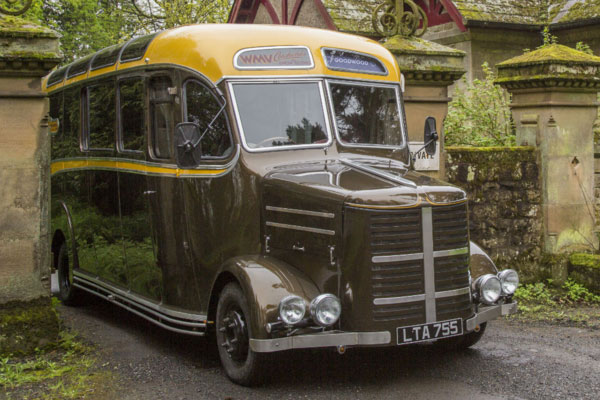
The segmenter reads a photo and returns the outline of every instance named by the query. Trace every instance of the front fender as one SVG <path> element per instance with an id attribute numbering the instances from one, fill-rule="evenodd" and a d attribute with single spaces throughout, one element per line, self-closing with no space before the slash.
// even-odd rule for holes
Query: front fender
<path id="1" fill-rule="evenodd" d="M 470 262 L 469 266 L 472 279 L 474 280 L 483 275 L 487 274 L 491 274 L 495 275 L 499 272 L 495 264 L 492 260 L 478 245 L 473 242 L 470 242 Z"/>
<path id="2" fill-rule="evenodd" d="M 233 274 L 240 284 L 248 302 L 251 316 L 250 320 L 252 339 L 265 339 L 270 337 L 265 328 L 266 323 L 276 321 L 278 317 L 278 307 L 280 300 L 289 295 L 296 295 L 302 297 L 309 304 L 312 299 L 320 294 L 316 285 L 303 273 L 286 263 L 272 257 L 264 256 L 247 256 L 233 258 L 226 262 L 221 271 Z"/>

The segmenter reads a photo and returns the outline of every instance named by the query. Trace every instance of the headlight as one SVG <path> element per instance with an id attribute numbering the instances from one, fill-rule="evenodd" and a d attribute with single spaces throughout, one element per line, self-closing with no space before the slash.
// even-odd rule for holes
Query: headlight
<path id="1" fill-rule="evenodd" d="M 501 271 L 498 275 L 499 280 L 500 279 L 502 289 L 502 293 L 506 295 L 512 295 L 516 290 L 518 286 L 519 282 L 519 278 L 517 272 L 511 269 Z"/>
<path id="2" fill-rule="evenodd" d="M 280 301 L 279 306 L 279 314 L 281 319 L 285 324 L 289 325 L 293 325 L 299 323 L 304 318 L 306 311 L 306 304 L 304 300 L 300 297 L 296 296 L 288 296 Z"/>
<path id="3" fill-rule="evenodd" d="M 339 299 L 335 296 L 331 294 L 322 294 L 313 299 L 310 305 L 310 310 L 311 316 L 314 322 L 321 326 L 331 326 L 337 322 L 341 313 L 341 304 Z"/>
<path id="4" fill-rule="evenodd" d="M 481 301 L 486 304 L 490 305 L 495 303 L 500 297 L 502 293 L 502 286 L 499 278 L 491 274 L 487 274 L 480 277 L 475 281 L 475 285 Z"/>

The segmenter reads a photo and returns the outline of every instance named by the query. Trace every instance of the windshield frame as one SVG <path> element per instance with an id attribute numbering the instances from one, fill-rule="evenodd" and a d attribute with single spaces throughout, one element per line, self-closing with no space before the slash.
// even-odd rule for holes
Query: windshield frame
<path id="1" fill-rule="evenodd" d="M 408 145 L 408 139 L 406 123 L 404 112 L 402 93 L 401 88 L 399 83 L 384 83 L 377 81 L 349 80 L 342 79 L 326 79 L 327 95 L 330 108 L 330 114 L 336 139 L 340 146 L 352 148 L 364 148 L 394 150 L 405 149 Z M 402 140 L 402 145 L 387 145 L 362 143 L 356 144 L 343 141 L 339 133 L 333 99 L 331 91 L 331 83 L 336 84 L 341 84 L 351 86 L 378 87 L 388 89 L 394 89 L 396 96 L 396 103 L 401 130 Z"/>
<path id="2" fill-rule="evenodd" d="M 322 149 L 330 147 L 333 143 L 333 131 L 328 110 L 326 93 L 323 79 L 314 77 L 300 78 L 299 77 L 284 79 L 271 78 L 249 79 L 232 79 L 227 81 L 227 86 L 231 99 L 232 106 L 240 137 L 240 141 L 245 151 L 252 153 L 257 153 L 289 150 L 312 149 Z M 275 146 L 271 147 L 255 148 L 249 147 L 246 141 L 246 137 L 239 110 L 234 88 L 235 85 L 246 84 L 286 84 L 288 83 L 317 83 L 318 85 L 322 111 L 325 123 L 325 132 L 327 136 L 327 142 L 323 143 Z"/>

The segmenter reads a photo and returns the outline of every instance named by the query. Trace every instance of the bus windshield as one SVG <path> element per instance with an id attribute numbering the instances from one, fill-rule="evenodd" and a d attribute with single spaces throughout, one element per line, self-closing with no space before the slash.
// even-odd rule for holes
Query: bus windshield
<path id="1" fill-rule="evenodd" d="M 307 82 L 273 83 L 235 83 L 231 84 L 238 120 L 241 127 L 243 140 L 248 150 L 252 151 L 273 149 L 279 147 L 304 147 L 323 146 L 330 142 L 325 116 L 322 87 L 320 82 Z"/>
<path id="2" fill-rule="evenodd" d="M 380 86 L 350 83 L 330 82 L 329 87 L 338 137 L 342 144 L 364 146 L 362 145 L 404 147 L 404 138 L 402 118 L 398 89 L 393 86 Z"/>

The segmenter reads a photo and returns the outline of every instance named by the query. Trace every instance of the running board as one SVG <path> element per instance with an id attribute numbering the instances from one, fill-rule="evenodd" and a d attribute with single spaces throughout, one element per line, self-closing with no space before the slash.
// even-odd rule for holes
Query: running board
<path id="1" fill-rule="evenodd" d="M 94 295 L 102 298 L 127 310 L 167 330 L 183 334 L 198 336 L 204 336 L 206 332 L 206 325 L 207 319 L 205 315 L 195 314 L 173 310 L 141 298 L 132 293 L 116 287 L 100 280 L 89 276 L 75 270 L 73 278 L 73 285 L 78 288 Z"/>

